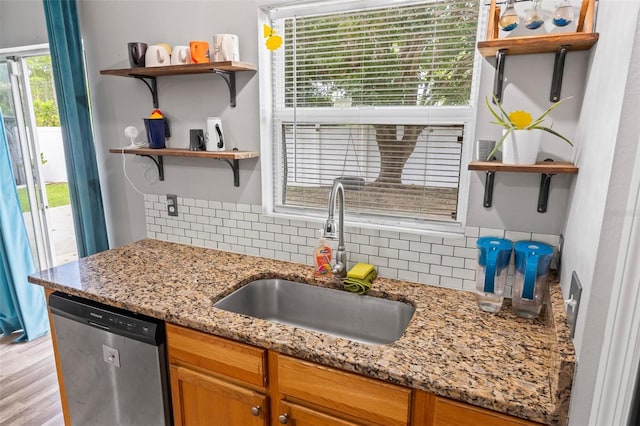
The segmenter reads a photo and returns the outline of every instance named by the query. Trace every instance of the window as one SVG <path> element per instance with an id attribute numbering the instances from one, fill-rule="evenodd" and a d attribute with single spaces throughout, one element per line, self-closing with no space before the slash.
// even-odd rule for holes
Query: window
<path id="1" fill-rule="evenodd" d="M 325 217 L 328 197 L 334 178 L 342 177 L 345 188 L 347 221 L 429 229 L 429 223 L 457 224 L 460 212 L 461 174 L 464 154 L 463 146 L 469 137 L 473 118 L 472 89 L 479 4 L 477 0 L 433 0 L 426 2 L 393 2 L 369 1 L 319 2 L 269 8 L 266 21 L 284 41 L 281 47 L 265 56 L 260 69 L 270 75 L 268 95 L 263 97 L 263 110 L 268 110 L 269 131 L 263 133 L 272 163 L 263 174 L 265 201 L 273 212 Z"/>

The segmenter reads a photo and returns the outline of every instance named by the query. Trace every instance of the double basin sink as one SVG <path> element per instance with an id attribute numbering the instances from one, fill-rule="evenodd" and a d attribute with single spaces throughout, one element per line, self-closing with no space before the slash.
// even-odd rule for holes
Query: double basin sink
<path id="1" fill-rule="evenodd" d="M 214 307 L 236 313 L 318 332 L 370 344 L 389 344 L 399 339 L 406 329 L 415 311 L 414 307 L 406 303 L 364 295 L 358 295 L 348 292 L 280 279 L 262 279 L 251 282 L 215 303 Z"/>

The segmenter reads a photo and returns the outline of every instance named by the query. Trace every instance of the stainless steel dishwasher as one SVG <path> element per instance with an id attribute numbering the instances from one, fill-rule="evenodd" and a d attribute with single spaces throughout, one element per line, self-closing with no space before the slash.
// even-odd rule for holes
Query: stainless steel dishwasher
<path id="1" fill-rule="evenodd" d="M 75 426 L 93 425 L 98 426 L 151 426 L 171 424 L 165 344 L 164 322 L 145 316 L 136 314 L 55 291 L 49 298 L 49 307 L 52 314 L 71 424 Z"/>

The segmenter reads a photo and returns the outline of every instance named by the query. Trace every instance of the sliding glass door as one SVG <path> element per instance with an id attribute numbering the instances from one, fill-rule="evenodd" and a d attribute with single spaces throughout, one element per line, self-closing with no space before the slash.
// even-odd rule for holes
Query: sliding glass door
<path id="1" fill-rule="evenodd" d="M 0 50 L 0 108 L 2 109 L 15 181 L 35 263 L 38 270 L 45 269 L 78 258 L 69 200 L 62 140 L 52 79 L 48 45 L 25 48 Z"/>

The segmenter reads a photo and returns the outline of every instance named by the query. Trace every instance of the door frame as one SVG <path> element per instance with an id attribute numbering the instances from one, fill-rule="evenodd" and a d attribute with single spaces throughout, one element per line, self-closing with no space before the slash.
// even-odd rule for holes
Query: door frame
<path id="1" fill-rule="evenodd" d="M 604 335 L 589 424 L 597 425 L 610 424 L 627 425 L 631 419 L 635 394 L 640 393 L 638 375 L 640 364 L 640 285 L 640 230 L 640 149 L 637 149 L 630 185 L 619 249 L 619 255 L 611 288 L 611 295 Z"/>

